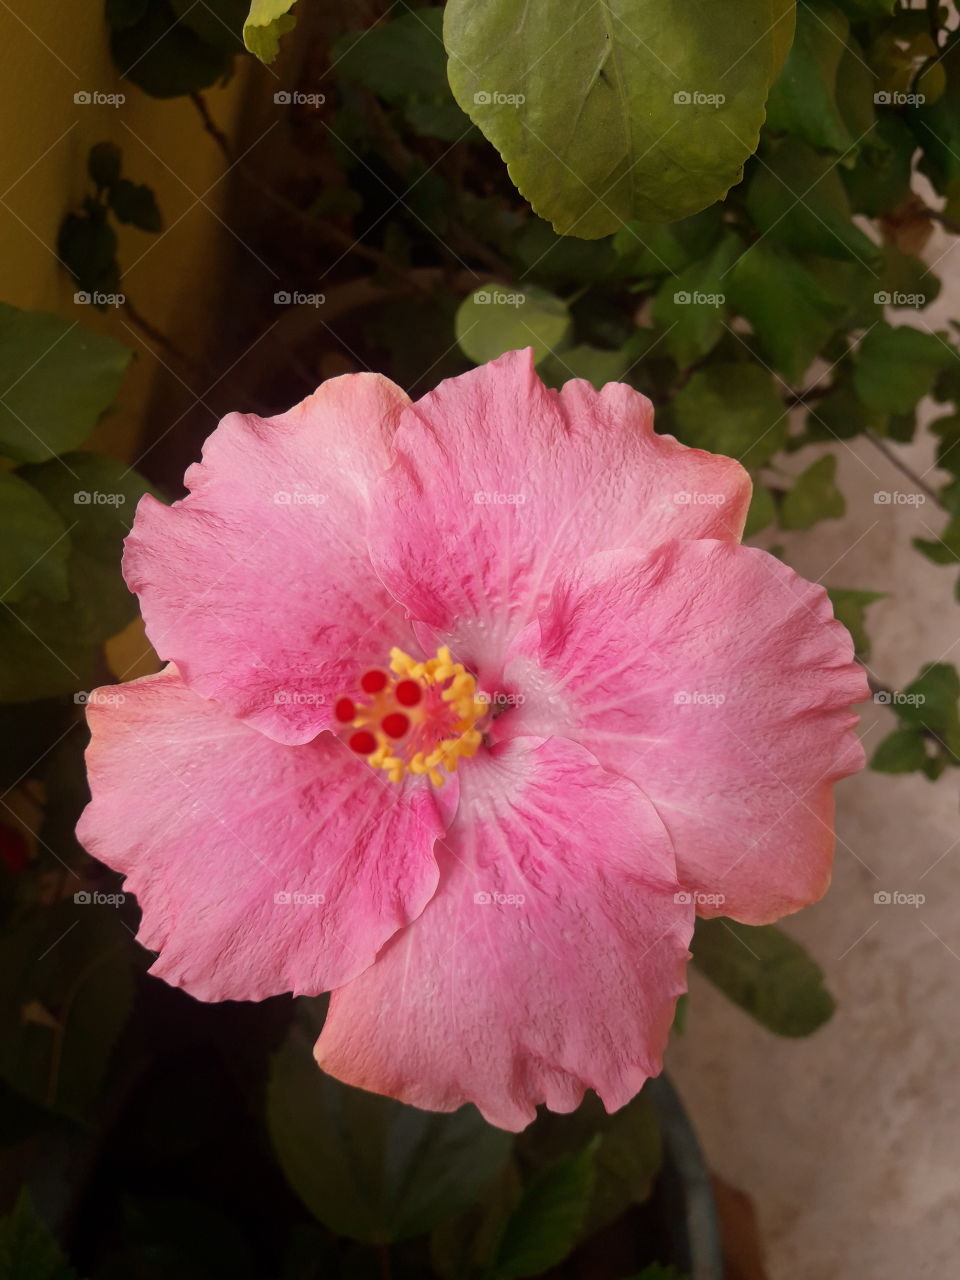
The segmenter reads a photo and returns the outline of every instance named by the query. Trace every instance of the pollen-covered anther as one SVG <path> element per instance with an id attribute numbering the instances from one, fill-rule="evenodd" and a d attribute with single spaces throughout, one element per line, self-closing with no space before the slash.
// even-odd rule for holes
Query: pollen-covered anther
<path id="1" fill-rule="evenodd" d="M 391 782 L 399 782 L 407 775 L 426 775 L 435 786 L 442 786 L 448 776 L 456 771 L 461 758 L 471 758 L 484 740 L 476 724 L 490 711 L 487 703 L 478 696 L 476 678 L 459 663 L 454 662 L 446 645 L 433 657 L 419 662 L 398 648 L 391 651 L 389 669 L 369 668 L 360 675 L 355 696 L 342 695 L 335 703 L 334 715 L 337 722 L 350 730 L 345 739 L 351 750 L 366 757 L 369 766 L 383 770 Z"/>

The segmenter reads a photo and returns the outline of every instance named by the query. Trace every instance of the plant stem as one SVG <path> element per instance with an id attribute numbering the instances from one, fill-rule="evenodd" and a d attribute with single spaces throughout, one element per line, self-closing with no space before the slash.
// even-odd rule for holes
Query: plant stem
<path id="1" fill-rule="evenodd" d="M 864 434 L 866 438 L 870 440 L 882 455 L 938 506 L 942 506 L 937 492 L 929 485 L 880 438 L 868 429 Z"/>

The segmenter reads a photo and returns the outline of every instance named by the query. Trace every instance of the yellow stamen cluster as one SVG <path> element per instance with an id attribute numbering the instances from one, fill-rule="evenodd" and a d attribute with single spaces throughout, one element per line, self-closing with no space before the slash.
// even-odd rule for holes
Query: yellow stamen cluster
<path id="1" fill-rule="evenodd" d="M 418 751 L 407 760 L 395 754 L 396 748 L 381 731 L 377 732 L 378 747 L 367 759 L 369 765 L 386 770 L 391 782 L 399 782 L 408 773 L 428 776 L 436 787 L 444 785 L 445 773 L 455 773 L 459 758 L 472 758 L 483 740 L 475 724 L 489 710 L 487 704 L 478 698 L 476 680 L 462 665 L 453 661 L 448 646 L 439 648 L 436 656 L 420 663 L 395 646 L 390 652 L 390 668 L 397 681 L 411 679 L 420 683 L 425 690 L 451 682 L 440 693 L 441 700 L 449 704 L 456 718 L 452 724 L 453 735 L 438 741 L 430 752 Z M 401 708 L 409 717 L 414 728 L 426 718 L 422 702 L 418 707 Z"/>

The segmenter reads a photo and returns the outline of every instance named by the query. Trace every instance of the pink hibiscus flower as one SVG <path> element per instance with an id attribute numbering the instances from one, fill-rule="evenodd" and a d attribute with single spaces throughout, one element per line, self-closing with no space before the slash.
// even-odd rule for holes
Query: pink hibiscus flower
<path id="1" fill-rule="evenodd" d="M 223 420 L 186 476 L 191 495 L 169 508 L 145 496 L 126 546 L 125 571 L 165 670 L 90 701 L 92 798 L 78 831 L 89 852 L 124 874 L 142 909 L 141 942 L 160 954 L 151 972 L 204 1000 L 259 999 L 278 992 L 334 993 L 315 1055 L 324 1070 L 347 1082 L 441 1112 L 472 1101 L 493 1124 L 516 1130 L 531 1122 L 538 1104 L 569 1112 L 592 1087 L 610 1110 L 623 1106 L 658 1069 L 685 972 L 695 912 L 761 924 L 820 898 L 830 881 L 834 781 L 863 766 L 851 705 L 869 694 L 848 633 L 833 617 L 826 593 L 765 552 L 739 545 L 752 485 L 741 465 L 653 432 L 651 403 L 626 385 L 543 387 L 527 353 L 515 352 L 442 385 L 414 404 L 386 378 L 365 373 L 333 379 L 289 412 L 268 420 L 234 413 Z"/>

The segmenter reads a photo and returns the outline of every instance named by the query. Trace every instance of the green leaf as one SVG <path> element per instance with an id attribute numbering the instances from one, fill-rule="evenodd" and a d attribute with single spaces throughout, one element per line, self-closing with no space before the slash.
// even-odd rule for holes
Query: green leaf
<path id="1" fill-rule="evenodd" d="M 760 232 L 779 244 L 801 255 L 816 254 L 827 258 L 857 261 L 868 267 L 879 259 L 879 251 L 870 239 L 852 223 L 849 202 L 832 156 L 819 154 L 798 139 L 786 137 L 768 157 L 761 157 L 747 191 L 747 207 Z"/>
<path id="2" fill-rule="evenodd" d="M 776 507 L 773 497 L 768 488 L 757 481 L 754 481 L 751 501 L 743 534 L 744 539 L 750 537 L 772 524 L 776 518 Z"/>
<path id="3" fill-rule="evenodd" d="M 349 33 L 338 40 L 333 51 L 338 75 L 344 79 L 360 82 L 392 104 L 412 97 L 449 95 L 445 55 L 442 40 L 443 10 L 438 7 L 404 11 L 400 17 L 369 29 Z"/>
<path id="4" fill-rule="evenodd" d="M 922 151 L 918 167 L 941 195 L 954 196 L 960 191 L 960 40 L 954 35 L 941 59 L 940 65 L 946 74 L 946 89 L 936 102 L 916 107 L 907 112 L 907 120 Z"/>
<path id="5" fill-rule="evenodd" d="M 106 0 L 104 17 L 109 27 L 119 29 L 131 26 L 141 20 L 151 0 Z"/>
<path id="6" fill-rule="evenodd" d="M 0 303 L 0 386 L 7 388 L 0 406 L 0 451 L 21 461 L 43 461 L 76 445 L 87 436 L 114 399 L 132 352 L 112 338 L 92 333 L 51 313 L 22 311 Z"/>
<path id="7" fill-rule="evenodd" d="M 895 10 L 898 0 L 838 0 L 838 4 L 849 16 L 854 22 L 865 21 L 891 15 Z"/>
<path id="8" fill-rule="evenodd" d="M 446 1220 L 432 1230 L 430 1240 L 430 1259 L 435 1270 L 443 1280 L 462 1280 L 466 1277 L 487 1276 L 507 1219 L 520 1201 L 522 1190 L 521 1177 L 515 1160 L 510 1160 L 484 1197 L 458 1217 Z"/>
<path id="9" fill-rule="evenodd" d="M 843 517 L 846 510 L 845 499 L 836 486 L 836 456 L 828 453 L 815 462 L 798 477 L 784 499 L 780 511 L 781 528 L 793 530 L 810 528 L 821 520 Z"/>
<path id="10" fill-rule="evenodd" d="M 31 1101 L 75 1118 L 85 1118 L 98 1100 L 114 1047 L 131 1011 L 133 994 L 131 934 L 121 919 L 116 905 L 97 904 L 88 892 L 79 902 L 69 899 L 36 909 L 0 937 L 0 965 L 8 979 L 0 996 L 0 1076 Z"/>
<path id="11" fill-rule="evenodd" d="M 243 28 L 249 9 L 249 0 L 202 0 L 201 4 L 192 0 L 171 0 L 173 8 L 180 21 L 189 28 L 205 43 L 229 54 L 240 54 L 244 53 Z"/>
<path id="12" fill-rule="evenodd" d="M 689 1280 L 686 1276 L 671 1265 L 665 1266 L 658 1263 L 653 1263 L 643 1269 L 643 1271 L 632 1276 L 627 1280 Z"/>
<path id="13" fill-rule="evenodd" d="M 734 457 L 751 471 L 763 466 L 784 446 L 787 434 L 787 413 L 770 376 L 755 363 L 723 363 L 698 371 L 676 395 L 672 405 L 672 418 L 680 438 L 689 445 Z"/>
<path id="14" fill-rule="evenodd" d="M 692 264 L 675 277 L 666 279 L 655 296 L 652 311 L 653 322 L 664 332 L 663 346 L 682 368 L 687 367 L 709 353 L 725 333 L 725 277 L 743 249 L 743 243 L 739 236 L 727 232 L 706 260 Z"/>
<path id="15" fill-rule="evenodd" d="M 570 329 L 570 320 L 566 304 L 559 298 L 538 286 L 525 286 L 521 289 L 488 282 L 464 299 L 457 311 L 455 329 L 457 341 L 462 351 L 478 365 L 493 359 L 507 351 L 532 347 L 536 363 L 561 349 Z"/>
<path id="16" fill-rule="evenodd" d="M 560 387 L 567 381 L 574 378 L 581 378 L 590 382 L 598 391 L 608 382 L 621 381 L 630 361 L 629 353 L 624 350 L 606 350 L 585 345 L 563 350 L 562 355 L 546 356 L 540 367 L 540 375 L 547 384 L 554 387 Z"/>
<path id="17" fill-rule="evenodd" d="M 382 1243 L 420 1235 L 477 1200 L 498 1175 L 509 1158 L 512 1136 L 487 1124 L 472 1106 L 450 1114 L 427 1113 L 383 1097 L 343 1085 L 317 1068 L 308 1038 L 297 1028 L 273 1058 L 267 1101 L 267 1120 L 274 1148 L 287 1180 L 314 1215 L 335 1233 L 369 1243 Z"/>
<path id="18" fill-rule="evenodd" d="M 113 142 L 106 141 L 93 145 L 88 155 L 88 172 L 91 179 L 97 187 L 102 189 L 111 187 L 120 177 L 122 161 L 120 148 Z"/>
<path id="19" fill-rule="evenodd" d="M 520 1277 L 537 1276 L 562 1261 L 577 1242 L 592 1195 L 595 1176 L 596 1139 L 580 1153 L 562 1159 L 538 1173 L 525 1188 L 521 1201 L 506 1223 L 493 1269 L 499 1280 L 513 1280 Z"/>
<path id="20" fill-rule="evenodd" d="M 836 96 L 838 71 L 849 31 L 849 20 L 839 9 L 824 0 L 806 0 L 798 5 L 796 35 L 784 68 L 772 88 L 768 102 L 766 125 L 773 132 L 794 134 L 820 150 L 845 151 L 855 142 L 839 110 Z"/>
<path id="21" fill-rule="evenodd" d="M 870 767 L 876 771 L 886 773 L 905 773 L 923 770 L 928 760 L 923 730 L 911 729 L 897 729 L 881 741 L 870 760 Z"/>
<path id="22" fill-rule="evenodd" d="M 808 403 L 806 427 L 808 441 L 847 439 L 868 430 L 883 433 L 887 420 L 886 412 L 866 406 L 860 399 L 853 385 L 851 378 L 841 373 L 836 383 L 822 400 Z"/>
<path id="23" fill-rule="evenodd" d="M 133 225 L 144 231 L 159 232 L 163 229 L 163 220 L 152 189 L 144 184 L 135 184 L 126 179 L 120 179 L 109 189 L 109 205 L 120 222 Z"/>
<path id="24" fill-rule="evenodd" d="M 866 629 L 865 610 L 871 604 L 886 597 L 888 593 L 834 587 L 826 589 L 834 609 L 834 615 L 850 632 L 853 639 L 856 654 L 863 658 L 869 658 L 870 642 Z"/>
<path id="25" fill-rule="evenodd" d="M 721 991 L 769 1030 L 783 1036 L 799 1037 L 811 1034 L 831 1017 L 835 1007 L 833 999 L 823 984 L 823 972 L 801 946 L 774 925 L 748 926 L 722 918 L 698 920 L 692 945 L 693 962 Z"/>
<path id="26" fill-rule="evenodd" d="M 0 1219 L 0 1274 L 8 1280 L 78 1280 L 77 1274 L 61 1250 L 56 1240 L 34 1208 L 27 1189 L 22 1188 L 14 1210 Z"/>
<path id="27" fill-rule="evenodd" d="M 116 292 L 114 286 L 119 280 L 119 269 L 116 258 L 117 240 L 113 228 L 107 223 L 105 211 L 98 205 L 82 214 L 68 214 L 58 230 L 57 254 L 80 288 L 88 293 L 101 292 Z"/>
<path id="28" fill-rule="evenodd" d="M 243 40 L 246 48 L 264 63 L 272 63 L 279 54 L 279 39 L 296 25 L 296 19 L 290 12 L 296 0 L 251 0 L 249 15 L 243 27 Z"/>
<path id="29" fill-rule="evenodd" d="M 619 229 L 611 242 L 622 264 L 621 274 L 636 277 L 654 277 L 678 273 L 691 264 L 704 258 L 720 239 L 724 229 L 722 211 L 718 204 L 692 216 L 670 224 L 632 221 Z"/>
<path id="30" fill-rule="evenodd" d="M 919 676 L 898 695 L 894 707 L 901 724 L 925 729 L 937 736 L 956 754 L 960 738 L 960 712 L 957 707 L 960 696 L 960 679 L 954 666 L 946 663 L 934 663 L 924 667 Z"/>
<path id="31" fill-rule="evenodd" d="M 839 324 L 848 306 L 841 284 L 827 272 L 812 270 L 796 257 L 766 240 L 759 240 L 741 256 L 727 277 L 727 291 L 731 308 L 749 321 L 764 355 L 773 367 L 792 383 L 798 383 Z M 783 305 L 784 298 L 790 298 L 789 308 Z"/>
<path id="32" fill-rule="evenodd" d="M 914 547 L 933 563 L 939 565 L 954 565 L 960 562 L 960 515 L 954 514 L 936 539 L 926 539 L 917 537 L 912 539 Z"/>
<path id="33" fill-rule="evenodd" d="M 14 603 L 33 593 L 55 600 L 64 600 L 67 594 L 67 565 L 70 549 L 67 527 L 61 518 L 34 488 L 13 472 L 0 472 L 0 601 Z"/>
<path id="34" fill-rule="evenodd" d="M 152 0 L 137 23 L 112 30 L 110 42 L 112 56 L 121 74 L 151 96 L 163 99 L 192 93 L 212 86 L 218 81 L 226 78 L 232 67 L 232 57 L 222 49 L 209 44 L 185 23 L 179 21 L 171 5 L 164 0 Z"/>
<path id="35" fill-rule="evenodd" d="M 112 458 L 91 452 L 68 453 L 61 459 L 34 466 L 23 466 L 19 472 L 43 497 L 71 529 L 71 549 L 69 567 L 71 610 L 69 630 L 77 638 L 96 646 L 124 628 L 137 614 L 136 598 L 125 585 L 120 570 L 123 541 L 132 526 L 135 510 L 143 494 L 155 491 L 135 470 Z"/>
<path id="36" fill-rule="evenodd" d="M 719 200 L 740 178 L 743 164 L 757 144 L 766 96 L 785 59 L 793 35 L 794 5 L 787 0 L 676 0 L 668 8 L 654 0 L 627 0 L 617 7 L 580 0 L 529 0 L 519 22 L 516 0 L 448 0 L 444 24 L 450 82 L 457 101 L 504 157 L 511 177 L 539 215 L 550 221 L 558 232 L 596 238 L 617 231 L 627 220 L 671 221 L 685 217 Z"/>
<path id="37" fill-rule="evenodd" d="M 585 281 L 595 283 L 619 270 L 620 264 L 614 237 L 597 241 L 586 241 L 573 237 L 557 236 L 547 222 L 531 216 L 517 235 L 511 238 L 510 248 L 524 280 L 528 278 L 552 285 L 559 283 L 575 286 Z"/>
<path id="38" fill-rule="evenodd" d="M 852 385 L 865 405 L 887 413 L 904 414 L 912 412 L 920 399 L 931 391 L 938 373 L 955 359 L 949 347 L 932 333 L 923 332 L 910 326 L 893 327 L 880 321 L 868 331 L 856 351 Z"/>
<path id="39" fill-rule="evenodd" d="M 875 129 L 864 141 L 858 152 L 854 166 L 840 169 L 841 178 L 853 211 L 877 218 L 907 200 L 911 189 L 912 159 L 916 146 L 916 141 L 909 127 L 898 114 L 886 113 L 878 118 Z"/>
<path id="40" fill-rule="evenodd" d="M 590 1092 L 575 1112 L 559 1115 L 542 1109 L 534 1123 L 518 1141 L 518 1153 L 524 1166 L 538 1172 L 553 1166 L 562 1158 L 580 1154 L 591 1142 L 595 1143 L 593 1190 L 583 1222 L 580 1239 L 586 1239 L 619 1217 L 633 1204 L 641 1204 L 648 1198 L 662 1158 L 660 1129 L 655 1110 L 644 1093 L 639 1094 L 627 1105 L 611 1115 L 606 1112 L 596 1095 Z"/>

